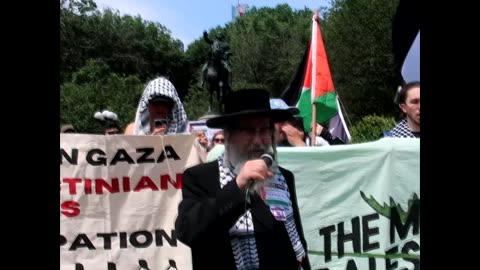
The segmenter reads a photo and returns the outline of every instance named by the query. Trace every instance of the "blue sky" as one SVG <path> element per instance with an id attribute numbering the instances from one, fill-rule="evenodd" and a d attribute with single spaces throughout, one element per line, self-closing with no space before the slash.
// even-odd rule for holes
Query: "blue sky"
<path id="1" fill-rule="evenodd" d="M 184 44 L 185 48 L 196 39 L 202 36 L 203 30 L 207 31 L 218 26 L 223 26 L 232 19 L 232 6 L 237 4 L 237 0 L 94 0 L 97 4 L 99 9 L 102 10 L 107 7 L 119 10 L 121 14 L 140 15 L 143 19 L 151 21 L 159 22 L 170 30 L 173 37 L 181 40 Z M 279 4 L 287 3 L 294 9 L 302 9 L 305 7 L 312 9 L 317 9 L 321 6 L 328 6 L 328 0 L 250 0 L 246 0 L 239 3 L 259 7 L 274 7 Z"/>

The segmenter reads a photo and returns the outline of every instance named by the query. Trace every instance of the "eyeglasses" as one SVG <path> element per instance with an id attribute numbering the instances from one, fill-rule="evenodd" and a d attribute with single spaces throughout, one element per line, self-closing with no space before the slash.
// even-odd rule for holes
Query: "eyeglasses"
<path id="1" fill-rule="evenodd" d="M 272 128 L 270 127 L 261 127 L 259 128 L 239 128 L 235 129 L 240 133 L 241 136 L 250 137 L 254 137 L 257 133 L 260 137 L 264 138 L 270 136 Z"/>
<path id="2" fill-rule="evenodd" d="M 225 141 L 225 139 L 223 138 L 219 139 L 221 138 L 216 138 L 215 137 L 214 142 L 219 143 L 224 143 Z"/>

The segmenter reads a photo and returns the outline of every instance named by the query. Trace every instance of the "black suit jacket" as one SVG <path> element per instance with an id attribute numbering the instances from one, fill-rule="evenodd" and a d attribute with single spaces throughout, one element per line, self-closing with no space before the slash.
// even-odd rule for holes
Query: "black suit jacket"
<path id="1" fill-rule="evenodd" d="M 240 190 L 235 181 L 230 181 L 222 190 L 220 186 L 218 165 L 217 161 L 198 165 L 185 170 L 183 177 L 182 189 L 183 199 L 179 205 L 178 216 L 175 223 L 175 227 L 178 239 L 190 247 L 192 251 L 193 269 L 236 269 L 235 262 L 230 242 L 229 230 L 241 215 L 245 213 L 245 193 Z M 298 269 L 298 263 L 290 239 L 283 223 L 275 220 L 268 207 L 258 195 L 253 195 L 250 207 L 254 224 L 255 236 L 260 269 Z M 295 222 L 302 244 L 307 252 L 307 248 L 302 227 L 295 193 L 294 177 L 291 171 L 281 168 L 280 170 L 287 182 L 293 207 Z M 308 255 L 303 262 L 302 267 L 306 270 L 310 269 Z"/>

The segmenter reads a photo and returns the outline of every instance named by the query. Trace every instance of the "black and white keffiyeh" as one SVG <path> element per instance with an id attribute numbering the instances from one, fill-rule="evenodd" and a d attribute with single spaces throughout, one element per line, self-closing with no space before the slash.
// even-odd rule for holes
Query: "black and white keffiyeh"
<path id="1" fill-rule="evenodd" d="M 174 86 L 170 81 L 163 77 L 159 77 L 149 82 L 145 88 L 137 109 L 135 121 L 135 126 L 134 135 L 147 135 L 151 133 L 150 128 L 148 106 L 150 100 L 157 96 L 166 96 L 172 98 L 174 105 L 172 108 L 172 112 L 167 118 L 167 124 L 168 128 L 166 134 L 182 133 L 186 131 L 188 123 L 186 113 L 182 103 L 179 98 L 176 90 Z"/>
<path id="2" fill-rule="evenodd" d="M 265 184 L 258 192 L 264 201 L 269 207 L 272 214 L 276 220 L 283 221 L 296 255 L 297 260 L 301 262 L 305 256 L 305 250 L 300 240 L 296 226 L 293 213 L 293 209 L 287 184 L 277 165 L 271 167 L 274 174 L 272 181 L 265 181 Z M 236 265 L 238 270 L 259 269 L 259 261 L 254 233 L 254 227 L 250 209 L 247 209 L 245 213 L 239 217 L 235 224 L 230 228 L 229 233 L 231 237 L 231 244 Z M 219 171 L 220 179 L 219 179 L 221 188 L 236 178 L 233 168 L 225 161 L 223 153 L 218 160 Z"/>
<path id="3" fill-rule="evenodd" d="M 402 119 L 404 120 L 399 121 L 395 127 L 390 131 L 390 135 L 391 137 L 408 138 L 415 138 L 414 134 L 413 134 L 408 126 L 407 121 L 406 119 Z"/>

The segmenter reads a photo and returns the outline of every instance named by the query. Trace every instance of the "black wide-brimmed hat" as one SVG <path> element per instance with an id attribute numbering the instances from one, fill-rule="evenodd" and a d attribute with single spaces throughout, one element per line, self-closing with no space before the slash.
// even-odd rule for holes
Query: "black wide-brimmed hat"
<path id="1" fill-rule="evenodd" d="M 207 127 L 214 128 L 223 128 L 228 125 L 229 122 L 233 120 L 237 120 L 242 117 L 254 115 L 270 117 L 273 122 L 282 122 L 293 116 L 288 110 L 280 109 L 271 109 L 269 99 L 270 99 L 268 91 L 261 89 L 244 89 L 242 90 L 234 91 L 225 97 L 225 102 L 224 106 L 225 110 L 224 114 L 207 120 L 206 123 Z"/>

